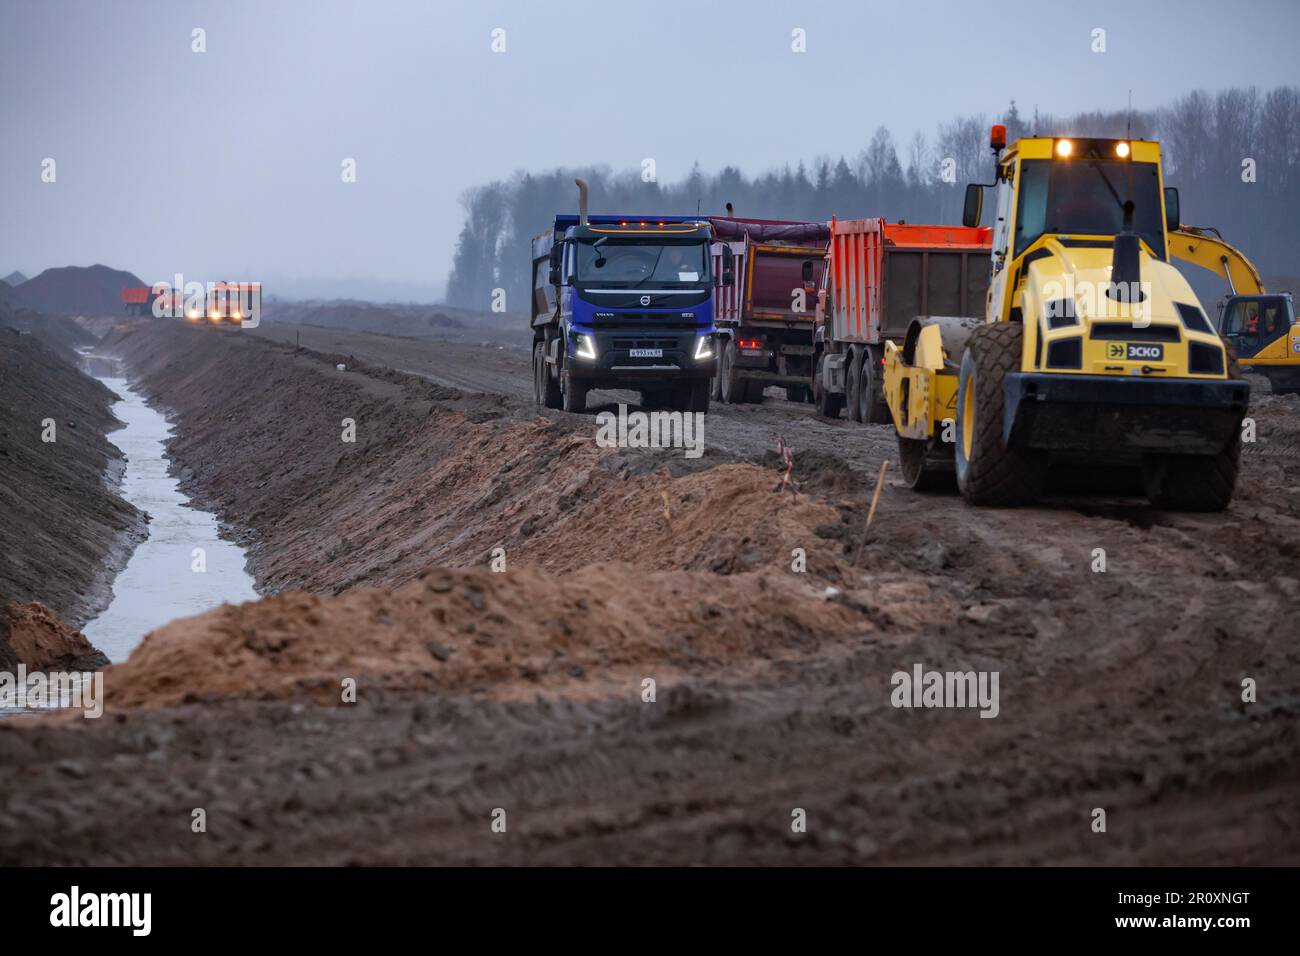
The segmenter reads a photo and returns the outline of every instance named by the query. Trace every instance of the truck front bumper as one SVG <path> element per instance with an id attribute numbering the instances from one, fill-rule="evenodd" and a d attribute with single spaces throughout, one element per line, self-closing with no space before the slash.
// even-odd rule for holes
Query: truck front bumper
<path id="1" fill-rule="evenodd" d="M 1016 372 L 1005 375 L 1003 441 L 1009 447 L 1024 447 L 1093 457 L 1138 459 L 1144 453 L 1213 454 L 1223 450 L 1240 427 L 1249 401 L 1249 384 L 1242 380 L 1158 379 L 1135 377 Z"/>
<path id="2" fill-rule="evenodd" d="M 638 383 L 670 381 L 690 381 L 713 378 L 716 371 L 716 342 L 713 354 L 703 360 L 694 358 L 700 332 L 692 331 L 664 330 L 599 330 L 592 333 L 582 333 L 594 339 L 597 358 L 592 359 L 570 356 L 570 374 L 596 388 L 637 387 Z M 649 351 L 649 355 L 633 353 Z"/>

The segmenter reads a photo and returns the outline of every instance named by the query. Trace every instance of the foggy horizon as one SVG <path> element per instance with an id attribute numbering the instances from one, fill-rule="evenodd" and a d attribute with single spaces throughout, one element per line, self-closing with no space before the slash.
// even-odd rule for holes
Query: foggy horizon
<path id="1" fill-rule="evenodd" d="M 468 189 L 521 172 L 592 165 L 631 172 L 653 157 L 661 184 L 680 183 L 697 163 L 706 174 L 731 166 L 750 176 L 827 157 L 854 161 L 879 126 L 888 128 L 901 154 L 912 137 L 959 116 L 1001 114 L 1014 98 L 1022 116 L 1126 109 L 1155 110 L 1194 90 L 1249 85 L 1265 89 L 1294 82 L 1295 6 L 1264 0 L 1243 7 L 1253 15 L 1225 20 L 1215 4 L 1185 3 L 1176 35 L 1165 13 L 1106 2 L 1084 12 L 1013 3 L 1010 16 L 924 4 L 877 10 L 846 3 L 806 8 L 778 2 L 750 4 L 739 19 L 731 6 L 667 2 L 643 13 L 583 1 L 550 7 L 495 2 L 471 10 L 447 4 L 138 4 L 113 6 L 84 2 L 0 6 L 0 131 L 0 201 L 9 225 L 0 241 L 0 277 L 18 269 L 30 278 L 53 266 L 101 264 L 133 272 L 146 282 L 173 278 L 256 278 L 281 297 L 433 302 L 442 299 L 464 215 L 459 199 Z M 1010 64 L 1035 58 L 991 53 L 1040 50 L 1051 36 L 1050 67 L 1017 74 Z M 915 54 L 918 35 L 930 32 L 939 14 L 945 27 L 924 59 Z M 206 53 L 191 51 L 193 29 L 205 30 Z M 794 29 L 805 30 L 806 53 L 791 51 Z M 341 164 L 356 160 L 356 182 L 342 182 Z M 41 181 L 46 158 L 56 161 L 56 182 Z M 1091 51 L 1097 28 L 1106 30 L 1106 52 Z M 493 52 L 493 30 L 505 29 L 505 52 Z"/>

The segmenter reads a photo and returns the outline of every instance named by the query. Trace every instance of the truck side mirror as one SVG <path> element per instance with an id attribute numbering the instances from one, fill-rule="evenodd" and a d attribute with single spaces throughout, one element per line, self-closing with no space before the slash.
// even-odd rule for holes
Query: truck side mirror
<path id="1" fill-rule="evenodd" d="M 1170 232 L 1177 231 L 1180 227 L 1181 218 L 1179 193 L 1177 187 L 1165 187 L 1164 192 L 1166 229 Z"/>
<path id="2" fill-rule="evenodd" d="M 563 252 L 563 247 L 560 245 L 554 245 L 551 250 L 550 255 L 549 278 L 549 285 L 558 286 L 561 284 L 561 271 Z"/>
<path id="3" fill-rule="evenodd" d="M 967 185 L 964 199 L 963 216 L 963 225 L 967 227 L 975 227 L 979 225 L 982 213 L 982 187 L 978 184 L 972 183 Z"/>

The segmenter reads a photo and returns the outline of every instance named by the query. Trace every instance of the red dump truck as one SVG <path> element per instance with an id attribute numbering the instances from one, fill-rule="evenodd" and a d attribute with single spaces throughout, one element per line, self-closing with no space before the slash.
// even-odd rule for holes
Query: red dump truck
<path id="1" fill-rule="evenodd" d="M 982 316 L 988 287 L 992 232 L 990 228 L 894 223 L 878 218 L 830 221 L 830 239 L 814 316 L 812 343 L 814 354 L 813 398 L 821 415 L 835 419 L 847 405 L 850 420 L 883 424 L 891 420 L 882 392 L 882 365 L 886 340 L 901 343 L 914 316 Z"/>
<path id="2" fill-rule="evenodd" d="M 160 297 L 152 288 L 153 287 L 122 287 L 121 292 L 121 297 L 125 311 L 129 314 L 143 316 L 154 316 L 154 301 Z"/>
<path id="3" fill-rule="evenodd" d="M 827 223 L 709 217 L 714 231 L 713 254 L 715 283 L 721 282 L 724 247 L 730 248 L 734 259 L 734 285 L 717 285 L 715 320 L 719 350 L 718 372 L 713 381 L 713 400 L 735 403 L 762 401 L 763 391 L 769 385 L 784 386 L 788 400 L 810 401 L 814 352 L 812 331 L 819 288 L 825 263 L 829 228 Z"/>

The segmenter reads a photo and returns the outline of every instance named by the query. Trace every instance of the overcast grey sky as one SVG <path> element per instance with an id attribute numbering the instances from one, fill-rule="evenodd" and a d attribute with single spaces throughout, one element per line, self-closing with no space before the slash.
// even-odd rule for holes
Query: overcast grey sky
<path id="1" fill-rule="evenodd" d="M 1050 3 L 1009 0 L 999 3 L 846 0 L 447 2 L 292 2 L 83 0 L 79 2 L 0 0 L 0 273 L 103 262 L 155 281 L 179 271 L 194 279 L 262 279 L 292 293 L 353 291 L 376 298 L 431 298 L 442 291 L 460 222 L 459 196 L 466 187 L 522 169 L 593 163 L 631 169 L 653 156 L 662 182 L 681 178 L 697 159 L 708 170 L 732 163 L 749 173 L 819 155 L 856 155 L 878 124 L 892 129 L 901 153 L 910 135 L 958 115 L 999 112 L 1015 96 L 1024 114 L 1122 108 L 1131 87 L 1137 108 L 1158 107 L 1196 87 L 1273 86 L 1300 81 L 1300 5 L 1293 0 Z M 191 53 L 191 30 L 206 30 L 207 53 Z M 1092 53 L 1092 30 L 1106 29 L 1107 53 Z M 357 162 L 357 183 L 340 181 L 345 157 Z M 807 53 L 791 52 L 793 29 L 806 30 Z M 57 182 L 41 182 L 41 163 L 55 158 Z M 506 53 L 491 51 L 493 29 L 505 29 Z"/>

